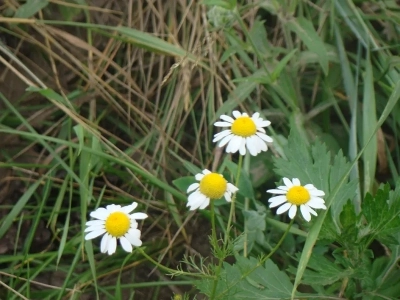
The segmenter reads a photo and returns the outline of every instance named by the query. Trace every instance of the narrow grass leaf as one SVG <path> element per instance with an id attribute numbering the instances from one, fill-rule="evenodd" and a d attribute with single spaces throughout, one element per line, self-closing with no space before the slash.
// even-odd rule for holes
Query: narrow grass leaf
<path id="1" fill-rule="evenodd" d="M 349 156 L 351 160 L 354 160 L 357 155 L 358 151 L 357 123 L 358 114 L 357 105 L 358 100 L 357 97 L 357 87 L 355 82 L 354 77 L 350 68 L 350 63 L 347 57 L 342 35 L 341 34 L 340 27 L 336 25 L 334 28 L 334 30 L 338 52 L 339 53 L 340 65 L 342 70 L 341 74 L 343 79 L 343 83 L 349 103 L 351 115 L 349 138 Z M 359 212 L 361 208 L 361 197 L 360 186 L 358 182 L 356 189 L 356 198 L 355 196 L 354 201 L 356 212 Z M 355 164 L 352 169 L 350 175 L 350 179 L 359 179 L 359 171 L 358 164 Z"/>
<path id="2" fill-rule="evenodd" d="M 377 126 L 376 105 L 372 66 L 370 58 L 370 53 L 368 50 L 366 61 L 366 71 L 364 77 L 364 84 L 363 107 L 362 114 L 363 112 L 363 123 L 362 121 L 363 142 L 365 147 L 367 138 L 373 135 L 371 142 L 366 147 L 363 155 L 364 173 L 364 194 L 367 192 L 372 192 L 373 185 L 375 178 L 378 148 L 377 141 L 377 137 L 374 133 Z"/>
<path id="3" fill-rule="evenodd" d="M 22 4 L 17 10 L 14 16 L 16 18 L 29 18 L 31 17 L 44 8 L 49 4 L 49 0 L 27 0 L 26 3 Z"/>
<path id="4" fill-rule="evenodd" d="M 25 207 L 27 203 L 31 198 L 36 190 L 41 184 L 42 183 L 41 178 L 35 182 L 31 185 L 29 187 L 24 193 L 16 202 L 11 210 L 7 215 L 0 226 L 0 240 L 8 230 L 15 219 Z"/>
<path id="5" fill-rule="evenodd" d="M 328 73 L 328 62 L 329 64 L 327 52 L 324 44 L 320 37 L 314 28 L 313 24 L 308 20 L 302 17 L 296 19 L 292 19 L 288 24 L 289 29 L 297 34 L 310 51 L 314 52 L 318 55 L 320 64 L 325 75 L 329 74 Z"/>
<path id="6" fill-rule="evenodd" d="M 244 102 L 246 98 L 250 96 L 250 95 L 258 85 L 258 81 L 254 80 L 249 79 L 249 80 L 245 82 L 241 82 L 229 96 L 227 100 L 221 106 L 215 114 L 218 119 L 220 115 L 229 113 L 231 112 L 242 103 Z M 213 119 L 212 123 L 215 121 Z"/>

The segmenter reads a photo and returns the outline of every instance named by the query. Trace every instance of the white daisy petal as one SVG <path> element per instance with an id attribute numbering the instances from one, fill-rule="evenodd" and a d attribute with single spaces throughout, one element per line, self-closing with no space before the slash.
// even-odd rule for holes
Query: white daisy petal
<path id="1" fill-rule="evenodd" d="M 99 208 L 92 212 L 90 214 L 91 217 L 101 220 L 106 220 L 109 214 L 108 210 L 102 207 Z"/>
<path id="2" fill-rule="evenodd" d="M 121 207 L 120 205 L 110 204 L 112 205 L 107 205 L 106 208 L 108 211 L 109 212 L 113 212 L 118 211 Z"/>
<path id="3" fill-rule="evenodd" d="M 88 227 L 83 231 L 85 232 L 100 231 L 104 229 L 105 229 L 105 224 L 100 224 L 102 225 L 92 225 Z"/>
<path id="4" fill-rule="evenodd" d="M 322 198 L 318 197 L 312 196 L 310 200 L 311 201 L 314 203 L 320 203 L 324 204 L 325 202 Z"/>
<path id="5" fill-rule="evenodd" d="M 289 188 L 293 187 L 293 183 L 287 178 L 283 178 L 283 181 L 285 185 Z"/>
<path id="6" fill-rule="evenodd" d="M 224 197 L 227 202 L 231 202 L 232 201 L 231 197 L 231 193 L 229 192 L 225 192 L 224 195 Z"/>
<path id="7" fill-rule="evenodd" d="M 131 220 L 132 219 L 139 220 L 145 219 L 149 216 L 147 214 L 143 213 L 138 212 L 140 213 L 134 213 L 130 215 Z"/>
<path id="8" fill-rule="evenodd" d="M 100 225 L 104 225 L 105 223 L 105 221 L 103 220 L 94 220 L 86 222 L 86 226 L 91 226 L 96 225 L 94 226 Z"/>
<path id="9" fill-rule="evenodd" d="M 297 206 L 292 204 L 292 205 L 289 210 L 289 213 L 288 214 L 291 219 L 293 219 L 295 216 L 297 212 Z"/>
<path id="10" fill-rule="evenodd" d="M 258 127 L 256 128 L 257 130 L 256 134 L 261 133 L 265 134 L 266 132 L 264 128 L 256 126 Z"/>
<path id="11" fill-rule="evenodd" d="M 103 237 L 101 241 L 101 243 L 100 247 L 101 253 L 105 253 L 107 252 L 109 239 L 112 237 L 110 236 L 106 233 Z"/>
<path id="12" fill-rule="evenodd" d="M 313 196 L 325 196 L 325 193 L 323 191 L 317 190 L 309 190 L 310 195 Z"/>
<path id="13" fill-rule="evenodd" d="M 226 136 L 222 139 L 220 141 L 218 144 L 218 147 L 223 147 L 230 142 L 233 137 L 233 136 L 234 135 L 230 134 Z"/>
<path id="14" fill-rule="evenodd" d="M 253 112 L 252 118 L 254 119 L 258 119 L 260 115 L 260 113 L 259 112 L 255 112 L 254 114 Z"/>
<path id="15" fill-rule="evenodd" d="M 194 210 L 200 207 L 203 203 L 207 201 L 207 197 L 200 192 L 196 192 L 190 195 L 189 194 L 187 206 L 191 206 L 189 210 Z"/>
<path id="16" fill-rule="evenodd" d="M 228 190 L 232 193 L 234 193 L 238 191 L 239 189 L 237 187 L 230 183 L 228 183 L 227 187 L 228 185 Z"/>
<path id="17" fill-rule="evenodd" d="M 195 175 L 195 179 L 199 181 L 204 177 L 204 174 L 200 173 L 199 173 Z"/>
<path id="18" fill-rule="evenodd" d="M 269 149 L 268 148 L 267 144 L 263 141 L 257 136 L 257 142 L 258 146 L 261 151 L 259 152 L 265 152 Z"/>
<path id="19" fill-rule="evenodd" d="M 285 202 L 287 202 L 286 196 L 277 196 L 272 198 L 267 202 L 271 202 L 270 203 L 269 207 L 272 208 L 280 205 L 284 203 Z"/>
<path id="20" fill-rule="evenodd" d="M 188 187 L 187 192 L 188 193 L 189 193 L 193 191 L 199 187 L 199 182 L 198 184 L 197 182 L 192 184 Z"/>
<path id="21" fill-rule="evenodd" d="M 226 137 L 230 136 L 231 135 L 231 131 L 229 130 L 225 130 L 215 135 L 214 136 L 213 142 L 217 142 L 223 139 Z M 228 140 L 231 138 L 226 139 Z M 220 143 L 221 145 L 222 141 Z"/>
<path id="22" fill-rule="evenodd" d="M 226 152 L 229 153 L 236 153 L 240 148 L 241 147 L 243 138 L 239 136 L 233 135 L 226 149 Z"/>
<path id="23" fill-rule="evenodd" d="M 326 207 L 324 203 L 318 202 L 314 202 L 313 199 L 311 200 L 308 202 L 307 201 L 307 205 L 313 208 L 318 209 L 326 209 Z"/>
<path id="24" fill-rule="evenodd" d="M 245 140 L 243 137 L 241 140 L 241 143 L 239 147 L 239 152 L 243 157 L 246 153 Z M 236 152 L 235 150 L 234 152 Z"/>
<path id="25" fill-rule="evenodd" d="M 105 233 L 106 232 L 105 227 L 103 230 L 99 230 L 93 231 L 89 233 L 85 236 L 85 240 L 90 240 L 95 238 Z"/>
<path id="26" fill-rule="evenodd" d="M 115 253 L 116 251 L 117 242 L 115 237 L 111 237 L 108 242 L 108 254 L 111 255 Z"/>
<path id="27" fill-rule="evenodd" d="M 299 179 L 297 178 L 293 178 L 292 181 L 293 185 L 296 186 L 300 186 L 301 184 Z"/>
<path id="28" fill-rule="evenodd" d="M 201 204 L 199 207 L 199 209 L 203 209 L 207 207 L 209 205 L 210 201 L 210 199 L 208 198 L 202 203 Z"/>
<path id="29" fill-rule="evenodd" d="M 246 138 L 246 144 L 247 148 L 252 156 L 256 156 L 258 153 L 259 152 L 257 146 L 257 141 L 253 136 L 251 137 Z"/>
<path id="30" fill-rule="evenodd" d="M 130 230 L 125 236 L 132 245 L 136 247 L 140 247 L 142 245 L 142 241 L 140 239 L 140 231 L 138 230 Z"/>
<path id="31" fill-rule="evenodd" d="M 240 112 L 236 110 L 237 111 L 233 111 L 232 114 L 236 119 L 242 116 Z"/>
<path id="32" fill-rule="evenodd" d="M 228 127 L 232 126 L 232 124 L 228 122 L 223 122 L 219 121 L 219 122 L 214 123 L 214 126 L 221 127 Z"/>
<path id="33" fill-rule="evenodd" d="M 291 208 L 292 204 L 290 203 L 286 203 L 284 204 L 278 208 L 276 213 L 278 214 L 278 215 L 283 213 L 287 211 Z"/>
<path id="34" fill-rule="evenodd" d="M 272 143 L 273 141 L 273 139 L 269 136 L 264 133 L 260 132 L 257 132 L 256 135 L 261 139 L 266 142 Z"/>
<path id="35" fill-rule="evenodd" d="M 271 189 L 266 191 L 269 193 L 280 194 L 286 194 L 287 192 L 287 190 Z"/>
<path id="36" fill-rule="evenodd" d="M 257 123 L 258 128 L 259 127 L 268 127 L 271 123 L 271 122 L 267 120 L 264 120 Z"/>
<path id="37" fill-rule="evenodd" d="M 121 208 L 122 211 L 128 214 L 134 210 L 138 205 L 138 203 L 137 202 L 133 202 L 132 204 Z"/>
<path id="38" fill-rule="evenodd" d="M 220 118 L 221 119 L 224 121 L 231 123 L 235 122 L 233 121 L 235 120 L 231 117 L 226 115 L 221 115 Z"/>
<path id="39" fill-rule="evenodd" d="M 309 212 L 315 216 L 317 216 L 317 213 L 308 205 L 306 205 L 308 209 Z"/>
<path id="40" fill-rule="evenodd" d="M 131 244 L 126 237 L 122 236 L 119 240 L 122 247 L 126 252 L 131 253 L 133 249 Z"/>
<path id="41" fill-rule="evenodd" d="M 307 206 L 305 205 L 300 205 L 300 210 L 302 215 L 307 222 L 309 222 L 311 220 L 311 216 Z"/>

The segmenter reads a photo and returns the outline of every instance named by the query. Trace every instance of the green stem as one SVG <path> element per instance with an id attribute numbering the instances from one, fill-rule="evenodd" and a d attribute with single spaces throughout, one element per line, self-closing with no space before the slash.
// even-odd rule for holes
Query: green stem
<path id="1" fill-rule="evenodd" d="M 157 267 L 165 271 L 170 273 L 170 275 L 175 275 L 173 276 L 180 275 L 184 275 L 194 277 L 213 278 L 215 277 L 213 276 L 200 273 L 191 273 L 179 270 L 175 270 L 164 266 L 155 260 L 145 253 L 141 247 L 139 247 L 135 249 L 137 250 L 147 259 L 151 262 Z"/>
<path id="2" fill-rule="evenodd" d="M 215 249 L 213 250 L 217 251 L 218 243 L 216 231 L 215 220 L 215 213 L 214 200 L 211 199 L 210 204 L 211 223 L 212 227 L 212 242 L 214 246 L 215 244 Z"/>
<path id="3" fill-rule="evenodd" d="M 288 225 L 287 229 L 286 230 L 279 241 L 278 242 L 268 255 L 261 259 L 260 264 L 260 265 L 266 261 L 268 259 L 278 250 L 288 233 L 289 233 L 290 229 L 294 222 L 294 218 L 293 218 Z"/>
<path id="4" fill-rule="evenodd" d="M 233 217 L 235 213 L 235 208 L 236 192 L 232 197 L 230 212 L 228 220 L 226 232 L 224 238 L 224 242 L 223 246 L 226 252 L 228 241 L 231 225 Z M 218 266 L 216 270 L 216 274 L 215 279 L 213 283 L 213 286 L 212 291 L 210 296 L 210 300 L 214 299 L 217 286 L 222 267 L 222 266 L 224 259 L 223 257 L 220 257 Z M 239 157 L 238 166 L 235 185 L 237 187 L 239 183 L 240 175 L 243 162 L 243 157 L 241 154 Z"/>
<path id="5" fill-rule="evenodd" d="M 247 257 L 248 253 L 248 241 L 247 243 L 248 235 L 248 223 L 245 217 L 244 219 L 244 236 L 243 255 L 245 257 Z M 250 158 L 248 154 L 247 154 L 244 159 L 243 169 L 245 170 L 248 175 L 249 173 Z M 250 199 L 247 197 L 245 197 L 244 200 L 244 211 L 248 211 L 249 209 L 249 205 Z"/>
<path id="6" fill-rule="evenodd" d="M 235 207 L 236 193 L 232 196 L 231 207 L 227 225 L 226 233 L 224 239 L 224 247 L 225 245 L 226 247 L 229 236 L 231 225 L 233 218 L 235 214 Z M 236 177 L 235 186 L 237 187 L 239 183 L 240 175 L 243 162 L 243 157 L 241 154 L 239 157 L 237 173 Z"/>

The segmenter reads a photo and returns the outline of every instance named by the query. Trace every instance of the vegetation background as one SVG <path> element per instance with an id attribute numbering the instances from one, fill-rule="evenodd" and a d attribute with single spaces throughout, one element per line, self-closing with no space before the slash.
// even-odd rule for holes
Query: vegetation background
<path id="1" fill-rule="evenodd" d="M 119 250 L 112 258 L 98 253 L 97 242 L 84 243 L 83 232 L 88 213 L 100 204 L 138 202 L 150 216 L 141 226 L 145 251 L 156 260 L 175 269 L 184 256 L 210 256 L 208 211 L 187 212 L 185 192 L 174 187 L 172 180 L 194 173 L 193 166 L 215 169 L 221 163 L 223 152 L 211 142 L 215 130 L 212 125 L 219 116 L 236 108 L 250 112 L 259 111 L 272 122 L 274 143 L 267 155 L 254 157 L 248 163 L 252 184 L 262 204 L 268 200 L 265 190 L 280 179 L 273 174 L 272 158 L 279 155 L 283 143 L 291 128 L 296 127 L 308 144 L 319 138 L 335 154 L 341 149 L 350 160 L 354 159 L 368 136 L 374 133 L 380 115 L 399 80 L 400 8 L 398 1 L 272 0 L 227 1 L 155 0 L 69 0 L 2 0 L 0 7 L 0 299 L 163 299 L 170 299 L 174 294 L 195 293 L 191 278 L 168 276 L 136 252 L 129 256 Z M 375 191 L 380 182 L 395 184 L 400 167 L 399 134 L 400 107 L 396 103 L 350 177 L 363 179 L 357 189 L 360 195 Z M 385 248 L 378 243 L 371 246 L 376 256 L 386 256 Z M 276 232 L 266 229 L 267 240 L 276 241 Z M 287 241 L 286 249 L 298 247 L 298 240 Z M 285 255 L 278 253 L 277 258 L 284 267 Z M 238 220 L 236 232 L 243 230 Z"/>

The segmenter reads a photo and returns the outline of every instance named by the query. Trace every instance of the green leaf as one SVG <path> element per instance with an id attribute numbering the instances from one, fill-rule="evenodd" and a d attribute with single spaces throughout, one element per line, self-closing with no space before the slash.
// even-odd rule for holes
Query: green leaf
<path id="1" fill-rule="evenodd" d="M 355 193 L 357 187 L 358 181 L 355 179 L 349 182 L 346 180 L 344 184 L 340 186 L 335 198 L 332 202 L 330 210 L 333 220 L 334 224 L 338 227 L 340 213 L 341 213 L 343 205 L 345 204 L 348 199 L 353 200 L 356 194 Z M 330 170 L 329 183 L 331 189 L 337 186 L 340 182 L 346 175 L 346 171 L 350 169 L 350 164 L 343 154 L 341 149 L 334 158 L 332 166 Z"/>
<path id="2" fill-rule="evenodd" d="M 233 300 L 240 299 L 284 299 L 290 297 L 293 286 L 288 276 L 277 267 L 271 260 L 267 260 L 263 266 L 260 265 L 258 260 L 254 258 L 245 258 L 241 256 L 236 256 L 236 263 L 232 265 L 224 263 L 216 291 L 215 299 Z M 197 286 L 205 295 L 210 296 L 212 287 L 212 280 L 206 279 L 196 283 Z M 296 296 L 300 295 L 296 292 Z"/>
<path id="3" fill-rule="evenodd" d="M 306 270 L 304 274 L 303 281 L 301 281 L 305 284 L 314 285 L 330 285 L 341 279 L 351 276 L 353 272 L 350 268 L 344 269 L 338 265 L 333 262 L 329 260 L 321 254 L 312 254 L 309 261 L 308 266 L 309 269 Z"/>
<path id="4" fill-rule="evenodd" d="M 296 33 L 310 51 L 314 52 L 318 55 L 320 64 L 325 75 L 327 75 L 329 70 L 328 69 L 328 57 L 326 49 L 324 44 L 319 35 L 314 28 L 312 23 L 308 20 L 304 18 L 300 17 L 300 18 L 293 19 L 287 23 L 290 30 Z"/>
<path id="5" fill-rule="evenodd" d="M 49 0 L 28 0 L 25 4 L 21 5 L 17 10 L 14 16 L 14 18 L 29 18 L 31 17 L 44 8 L 49 4 Z"/>
<path id="6" fill-rule="evenodd" d="M 376 109 L 374 85 L 371 61 L 370 60 L 370 54 L 368 50 L 367 54 L 366 65 L 366 71 L 364 77 L 364 84 L 363 107 L 368 108 L 362 110 L 363 115 L 362 118 L 363 144 L 366 145 L 368 139 L 372 134 L 373 138 L 369 142 L 365 149 L 363 156 L 364 172 L 364 192 L 371 192 L 375 181 L 375 176 L 378 151 L 378 142 L 375 131 L 377 122 Z"/>
<path id="7" fill-rule="evenodd" d="M 396 188 L 394 191 L 390 191 L 390 186 L 387 184 L 380 187 L 374 197 L 368 193 L 365 198 L 362 204 L 362 212 L 367 221 L 371 241 L 376 238 L 384 242 L 388 236 L 397 233 L 400 229 L 400 180 L 396 184 Z"/>
<path id="8" fill-rule="evenodd" d="M 247 226 L 246 235 L 242 234 L 239 238 L 235 243 L 234 250 L 238 252 L 244 249 L 244 239 L 247 238 L 247 251 L 250 252 L 256 242 L 261 245 L 264 245 L 265 241 L 266 219 L 266 210 L 265 206 L 260 205 L 256 205 L 258 210 L 257 211 L 253 210 L 243 211 L 243 215 L 245 219 L 245 222 Z"/>
<path id="9" fill-rule="evenodd" d="M 194 177 L 192 176 L 185 176 L 187 177 L 182 177 L 174 180 L 172 181 L 175 186 L 181 191 L 185 193 L 190 185 L 196 181 Z"/>
<path id="10" fill-rule="evenodd" d="M 227 100 L 223 103 L 215 114 L 218 119 L 220 115 L 229 113 L 232 111 L 243 102 L 249 96 L 258 85 L 258 81 L 257 83 L 254 79 L 252 80 L 248 80 L 245 82 L 241 82 L 230 95 L 229 95 Z M 213 124 L 215 120 L 212 120 Z"/>

